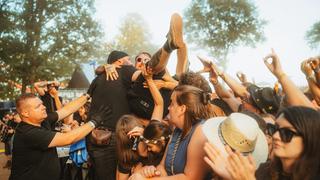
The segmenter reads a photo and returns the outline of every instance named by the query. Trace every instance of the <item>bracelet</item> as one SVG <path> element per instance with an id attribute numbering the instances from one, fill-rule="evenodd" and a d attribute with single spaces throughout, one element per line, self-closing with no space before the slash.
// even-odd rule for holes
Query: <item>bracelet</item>
<path id="1" fill-rule="evenodd" d="M 88 124 L 93 128 L 97 127 L 96 126 L 94 122 L 92 121 L 88 121 Z"/>

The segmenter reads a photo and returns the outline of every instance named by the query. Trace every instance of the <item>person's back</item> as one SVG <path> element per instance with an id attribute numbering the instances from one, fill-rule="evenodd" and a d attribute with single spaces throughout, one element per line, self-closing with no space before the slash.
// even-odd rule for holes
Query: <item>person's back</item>
<path id="1" fill-rule="evenodd" d="M 124 65 L 127 60 L 128 62 L 129 57 L 126 53 L 119 51 L 114 51 L 109 54 L 108 60 L 108 64 L 119 65 L 122 67 L 116 69 L 117 73 L 120 76 L 115 80 L 107 80 L 105 72 L 101 73 L 94 79 L 89 88 L 88 92 L 92 98 L 91 107 L 89 113 L 89 118 L 92 111 L 102 106 L 110 107 L 112 112 L 111 116 L 103 118 L 103 126 L 112 132 L 110 139 L 108 144 L 98 145 L 90 141 L 92 139 L 92 135 L 87 136 L 87 146 L 88 152 L 93 164 L 94 172 L 94 179 L 115 179 L 116 169 L 115 135 L 114 131 L 118 120 L 122 115 L 129 114 L 130 112 L 127 99 L 127 90 L 130 88 L 132 76 L 136 70 L 133 66 L 128 65 Z"/>
<path id="2" fill-rule="evenodd" d="M 103 105 L 106 106 L 110 106 L 112 111 L 112 119 L 105 119 L 104 122 L 105 127 L 115 131 L 115 126 L 118 120 L 122 115 L 130 113 L 127 99 L 126 97 L 128 88 L 130 88 L 131 82 L 131 78 L 134 71 L 135 73 L 135 68 L 131 66 L 125 65 L 118 69 L 117 69 L 119 76 L 118 80 L 110 81 L 112 80 L 107 81 L 105 73 L 100 75 L 95 78 L 89 88 L 88 92 L 92 93 L 92 100 L 91 107 L 89 113 L 93 110 L 98 108 Z"/>

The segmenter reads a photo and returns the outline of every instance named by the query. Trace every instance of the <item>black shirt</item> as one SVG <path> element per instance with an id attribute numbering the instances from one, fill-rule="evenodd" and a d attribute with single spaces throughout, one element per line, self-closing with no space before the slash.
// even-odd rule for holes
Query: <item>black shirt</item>
<path id="1" fill-rule="evenodd" d="M 143 84 L 145 81 L 144 77 L 140 74 L 137 79 L 132 85 L 128 95 L 130 110 L 137 116 L 141 118 L 147 119 L 151 119 L 154 108 L 154 101 L 151 93 L 149 89 L 150 88 L 145 88 Z M 168 113 L 168 107 L 170 104 L 171 90 L 163 88 L 159 90 L 159 91 L 162 96 L 164 102 L 163 113 L 163 117 L 165 117 Z M 165 71 L 163 71 L 158 74 L 154 75 L 153 74 L 153 79 L 157 80 L 162 79 L 163 75 L 164 75 Z"/>
<path id="2" fill-rule="evenodd" d="M 126 95 L 129 88 L 130 88 L 132 76 L 136 69 L 132 66 L 125 65 L 117 70 L 119 77 L 118 79 L 113 81 L 109 80 L 107 82 L 106 78 L 105 73 L 99 75 L 94 79 L 89 88 L 88 93 L 92 96 L 92 101 L 89 113 L 89 116 L 94 111 L 98 109 L 102 106 L 109 106 L 112 111 L 112 115 L 108 117 L 104 117 L 104 126 L 112 130 L 115 130 L 115 127 L 118 120 L 122 115 L 129 114 L 130 112 Z"/>
<path id="3" fill-rule="evenodd" d="M 40 98 L 43 102 L 43 104 L 46 108 L 46 112 L 48 113 L 56 111 L 57 109 L 54 98 L 47 92 L 44 92 L 46 93 L 42 96 L 40 96 Z M 60 96 L 59 98 L 62 104 L 62 99 Z"/>
<path id="4" fill-rule="evenodd" d="M 36 126 L 22 122 L 17 126 L 15 136 L 13 142 L 13 148 L 12 167 L 11 171 L 10 180 L 26 180 L 24 179 L 41 180 L 45 179 L 48 180 L 58 180 L 60 175 L 60 166 L 55 146 L 54 148 L 48 148 L 48 146 L 54 137 L 56 132 L 51 131 L 51 125 L 58 120 L 58 114 L 55 112 L 49 113 L 47 118 L 41 123 L 41 127 Z"/>

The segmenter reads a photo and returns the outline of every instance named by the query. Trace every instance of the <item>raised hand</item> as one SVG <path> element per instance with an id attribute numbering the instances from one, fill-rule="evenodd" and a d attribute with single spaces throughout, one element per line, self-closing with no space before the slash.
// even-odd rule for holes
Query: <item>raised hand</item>
<path id="1" fill-rule="evenodd" d="M 319 68 L 320 62 L 320 58 L 311 58 L 309 59 L 310 63 L 312 69 L 315 70 L 318 68 Z"/>
<path id="2" fill-rule="evenodd" d="M 207 59 L 202 58 L 204 57 L 197 56 L 197 57 L 201 62 L 203 65 L 203 69 L 197 72 L 200 73 L 210 72 L 212 64 L 213 64 L 212 61 L 211 61 Z"/>
<path id="3" fill-rule="evenodd" d="M 143 134 L 144 130 L 145 129 L 139 126 L 134 127 L 131 131 L 130 131 L 126 134 L 130 137 L 128 138 L 135 137 L 139 137 Z"/>
<path id="4" fill-rule="evenodd" d="M 142 70 L 142 74 L 143 76 L 146 80 L 151 79 L 152 79 L 153 73 L 152 72 L 152 68 L 148 66 L 145 66 Z"/>
<path id="5" fill-rule="evenodd" d="M 111 81 L 116 80 L 117 80 L 119 76 L 117 70 L 116 72 L 116 68 L 121 68 L 121 66 L 120 65 L 112 64 L 105 64 L 107 65 L 103 65 L 103 66 L 105 70 L 106 76 L 106 78 L 107 82 L 110 78 Z"/>
<path id="6" fill-rule="evenodd" d="M 273 48 L 272 51 L 272 52 L 264 58 L 264 62 L 267 67 L 270 71 L 272 73 L 278 78 L 283 74 L 284 74 L 283 70 L 282 69 L 278 55 L 275 52 Z M 271 62 L 270 60 L 271 58 Z"/>
<path id="7" fill-rule="evenodd" d="M 239 71 L 240 72 L 236 72 L 238 73 L 236 74 L 239 80 L 243 83 L 247 83 L 247 78 L 245 74 Z"/>
<path id="8" fill-rule="evenodd" d="M 204 147 L 205 153 L 206 151 L 207 156 L 204 157 L 204 161 L 211 167 L 215 174 L 224 179 L 231 179 L 231 177 L 227 170 L 226 171 L 227 161 L 226 157 L 223 156 L 217 147 L 215 147 L 212 143 L 206 142 Z"/>
<path id="9" fill-rule="evenodd" d="M 306 77 L 308 77 L 312 76 L 313 70 L 311 65 L 311 61 L 308 59 L 306 60 L 305 60 L 302 62 L 300 67 L 302 72 L 304 73 Z"/>
<path id="10" fill-rule="evenodd" d="M 226 168 L 233 180 L 254 180 L 255 178 L 256 165 L 254 160 L 251 154 L 250 154 L 247 156 L 246 157 L 241 154 L 238 152 L 233 152 L 227 145 L 226 150 L 228 153 L 229 154 L 228 159 L 227 167 Z"/>

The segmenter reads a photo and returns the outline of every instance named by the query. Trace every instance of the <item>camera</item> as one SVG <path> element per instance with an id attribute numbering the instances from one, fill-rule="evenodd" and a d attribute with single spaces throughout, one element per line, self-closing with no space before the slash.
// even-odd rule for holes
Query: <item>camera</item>
<path id="1" fill-rule="evenodd" d="M 140 137 L 135 137 L 133 141 L 133 143 L 132 150 L 135 151 L 137 150 L 140 139 Z"/>

